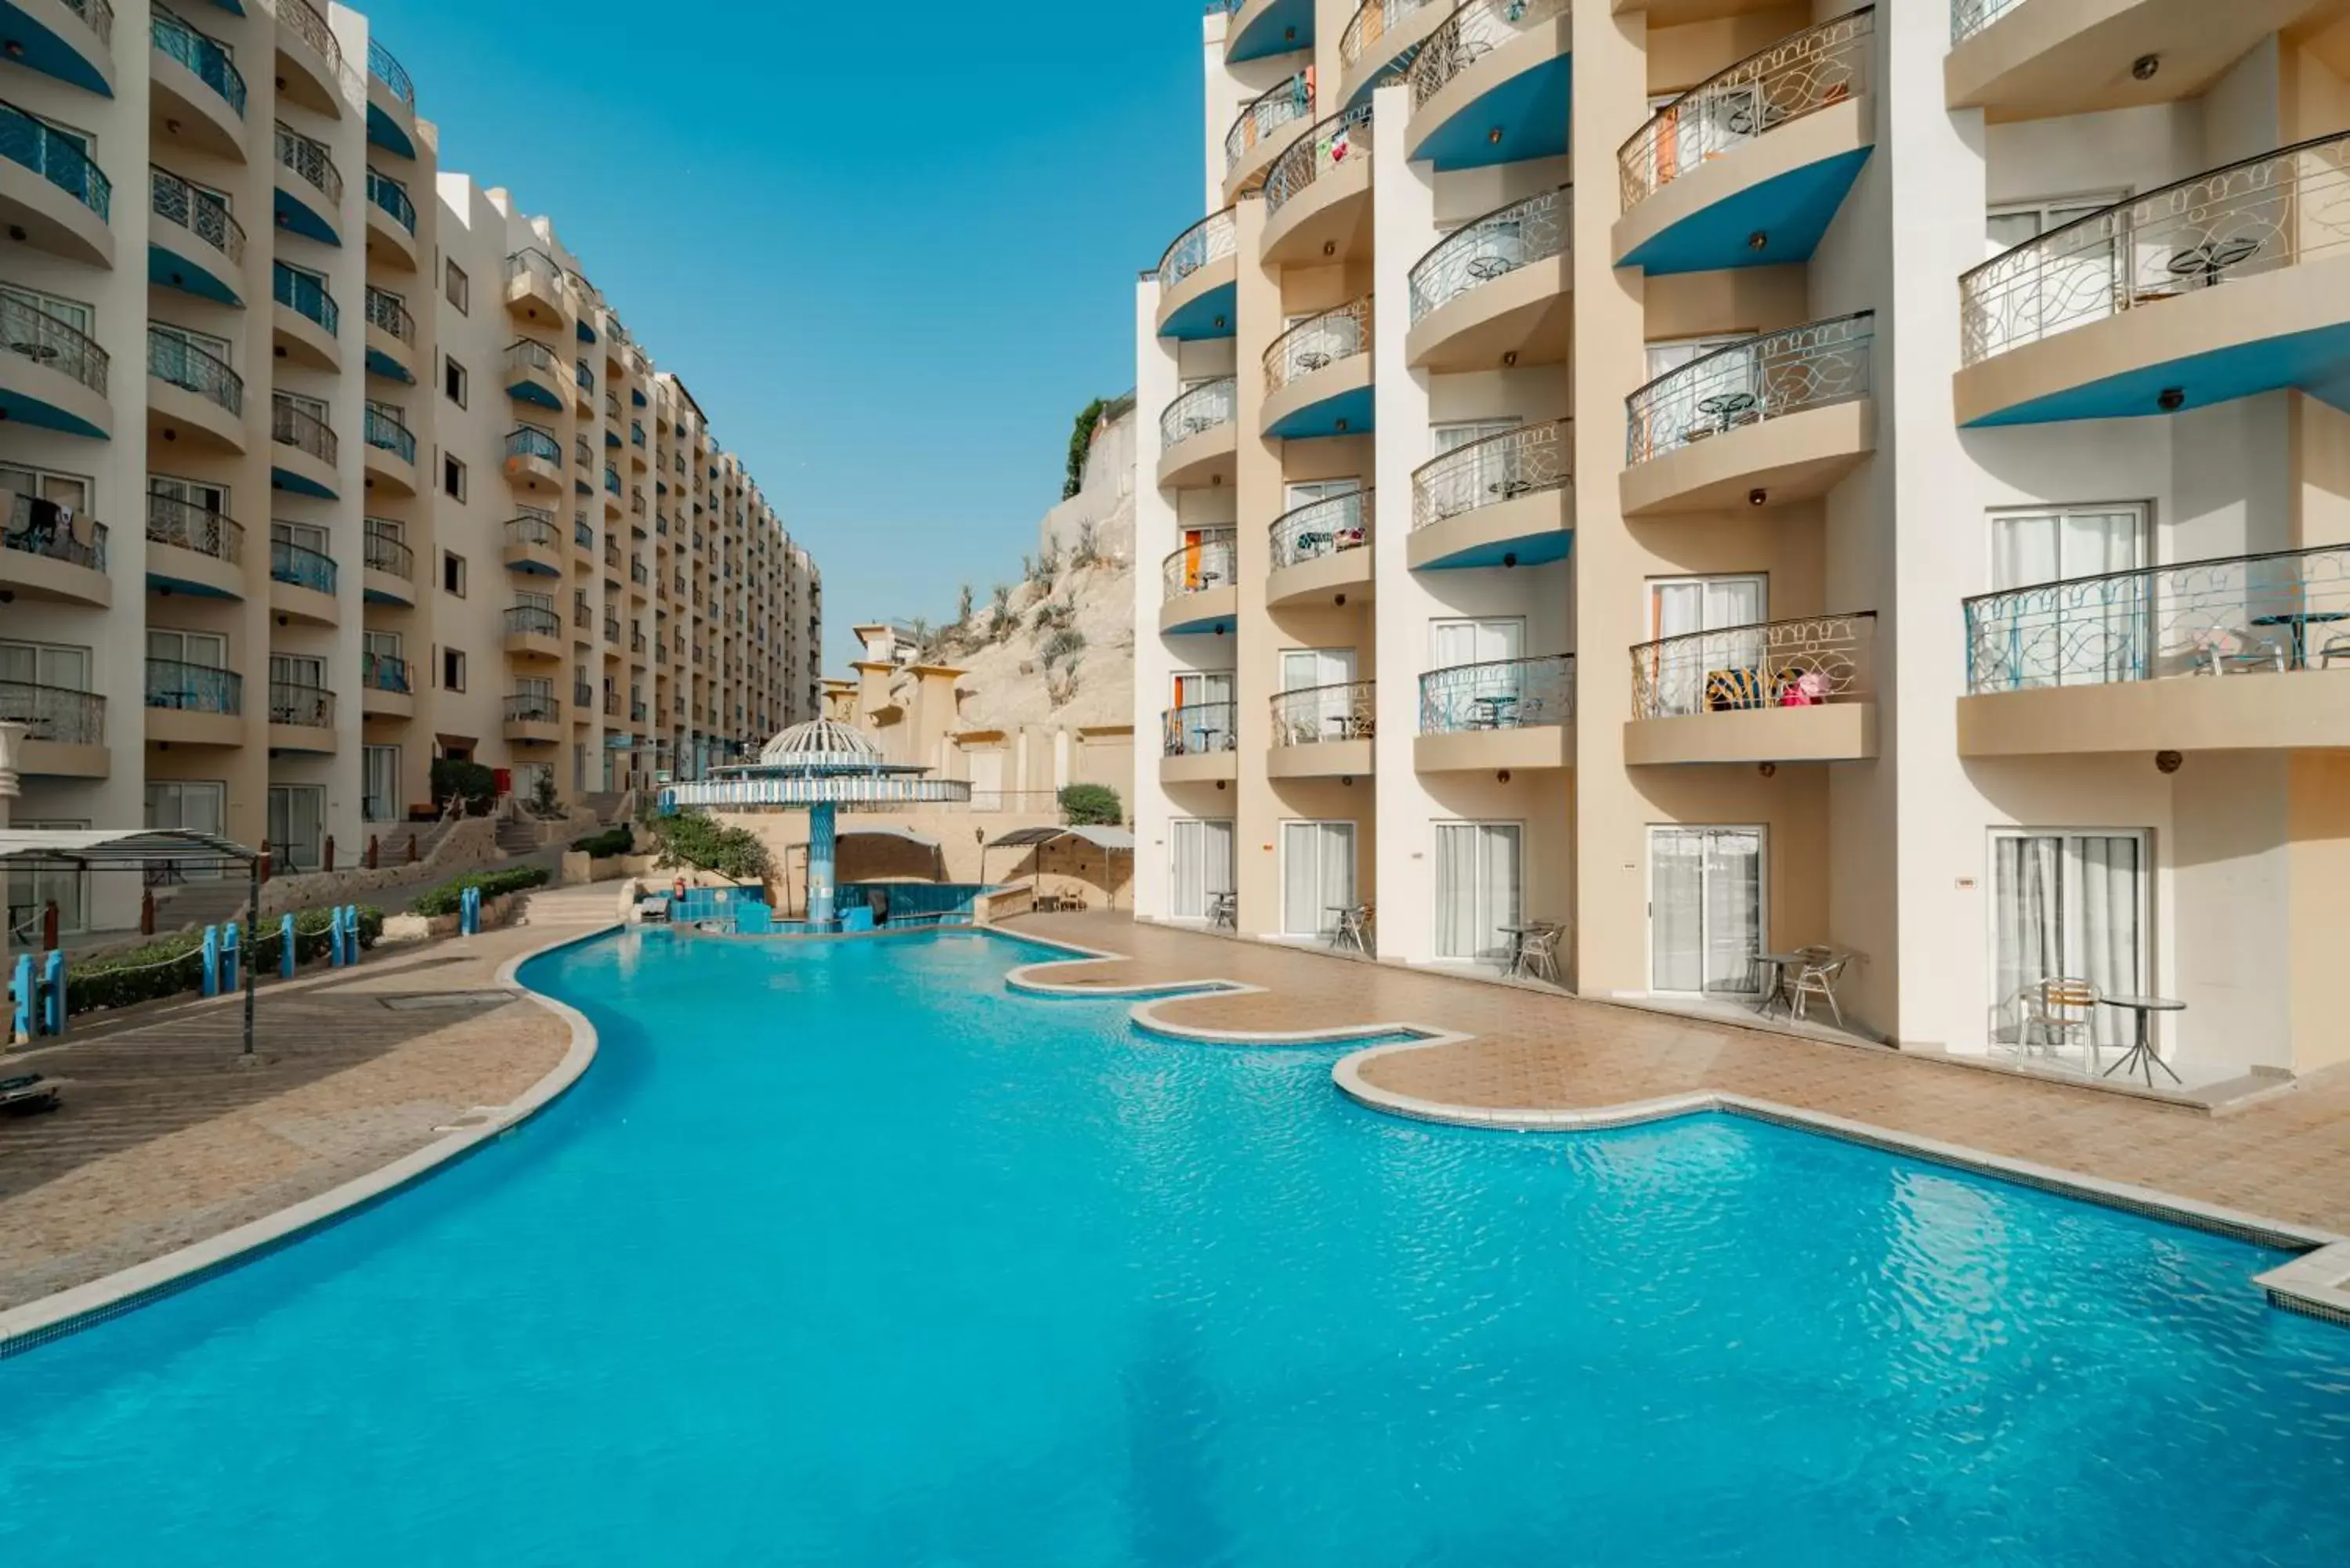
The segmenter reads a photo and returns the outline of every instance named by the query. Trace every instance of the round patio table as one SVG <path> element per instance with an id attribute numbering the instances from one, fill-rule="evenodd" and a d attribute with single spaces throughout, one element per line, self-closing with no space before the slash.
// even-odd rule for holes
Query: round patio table
<path id="1" fill-rule="evenodd" d="M 1716 420 L 1719 431 L 1725 433 L 1731 429 L 1737 417 L 1752 410 L 1757 402 L 1752 392 L 1740 391 L 1708 397 L 1697 404 L 1699 411 Z"/>
<path id="2" fill-rule="evenodd" d="M 1516 264 L 1499 254 L 1484 254 L 1471 258 L 1466 265 L 1466 271 L 1473 277 L 1481 281 L 1489 281 L 1515 269 Z"/>
<path id="3" fill-rule="evenodd" d="M 2330 610 L 2303 610 L 2276 613 L 2252 618 L 2251 624 L 2259 626 L 2289 626 L 2291 629 L 2292 651 L 2292 666 L 2296 669 L 2305 668 L 2307 660 L 2307 627 L 2311 624 L 2328 624 L 2350 619 L 2350 611 Z"/>
<path id="4" fill-rule="evenodd" d="M 1807 955 L 1800 953 L 1776 953 L 1756 952 L 1753 961 L 1758 968 L 1767 967 L 1770 971 L 1770 981 L 1756 1009 L 1759 1015 L 1768 1017 L 1774 1003 L 1783 1002 L 1786 971 L 1808 961 Z"/>
<path id="5" fill-rule="evenodd" d="M 2183 1012 L 2188 1004 L 2178 1000 L 2158 997 L 2126 995 L 2107 995 L 2098 998 L 2102 1004 L 2135 1012 L 2137 1020 L 2135 1043 L 2129 1052 L 2100 1076 L 2110 1076 L 2116 1070 L 2126 1071 L 2134 1061 L 2138 1064 L 2147 1087 L 2153 1087 L 2152 1068 L 2158 1065 L 2178 1085 L 2183 1081 L 2155 1052 L 2150 1042 L 2150 1019 L 2155 1012 Z"/>

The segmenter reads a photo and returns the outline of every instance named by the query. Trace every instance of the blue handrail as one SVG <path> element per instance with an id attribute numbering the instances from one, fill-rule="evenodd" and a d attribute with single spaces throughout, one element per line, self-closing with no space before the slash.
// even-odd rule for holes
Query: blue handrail
<path id="1" fill-rule="evenodd" d="M 222 96 L 242 119 L 246 111 L 246 88 L 244 78 L 222 44 L 193 28 L 179 17 L 159 7 L 151 17 L 151 31 L 154 47 L 178 60 Z"/>
<path id="2" fill-rule="evenodd" d="M 0 155 L 35 171 L 75 197 L 102 219 L 110 219 L 110 182 L 97 167 L 81 143 L 5 100 L 0 100 Z"/>
<path id="3" fill-rule="evenodd" d="M 339 336 L 339 306 L 327 289 L 323 279 L 296 270 L 282 261 L 273 262 L 273 293 L 276 300 L 318 324 L 331 336 Z"/>
<path id="4" fill-rule="evenodd" d="M 369 166 L 367 171 L 367 187 L 369 200 L 390 214 L 413 235 L 416 229 L 416 211 L 409 193 L 400 183 Z"/>

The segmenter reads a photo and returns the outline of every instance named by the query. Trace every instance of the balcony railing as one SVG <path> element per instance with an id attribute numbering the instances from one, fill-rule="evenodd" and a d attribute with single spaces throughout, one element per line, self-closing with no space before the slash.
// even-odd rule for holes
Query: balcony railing
<path id="1" fill-rule="evenodd" d="M 343 180 L 328 147 L 280 122 L 276 126 L 276 149 L 277 161 L 319 192 L 332 207 L 339 207 L 343 193 Z"/>
<path id="2" fill-rule="evenodd" d="M 384 82 L 396 99 L 412 109 L 416 100 L 412 82 L 404 68 L 387 48 L 371 37 L 369 47 L 368 63 L 369 75 Z"/>
<path id="3" fill-rule="evenodd" d="M 59 371 L 102 396 L 107 392 L 109 359 L 95 341 L 68 323 L 13 294 L 0 294 L 0 348 L 36 364 Z"/>
<path id="4" fill-rule="evenodd" d="M 1422 317 L 1461 296 L 1528 265 L 1565 254 L 1568 246 L 1572 223 L 1572 187 L 1565 186 L 1503 207 L 1461 227 L 1434 247 L 1414 265 L 1409 275 L 1410 321 L 1416 325 Z"/>
<path id="5" fill-rule="evenodd" d="M 90 28 L 101 43 L 111 44 L 114 13 L 108 0 L 63 0 L 66 9 L 79 16 Z"/>
<path id="6" fill-rule="evenodd" d="M 88 691 L 13 680 L 0 680 L 0 721 L 26 725 L 25 740 L 61 744 L 93 746 L 104 744 L 105 697 Z"/>
<path id="7" fill-rule="evenodd" d="M 367 192 L 369 202 L 391 216 L 405 230 L 411 234 L 415 234 L 417 216 L 412 199 L 401 183 L 369 166 L 367 170 Z"/>
<path id="8" fill-rule="evenodd" d="M 225 514 L 165 495 L 150 493 L 147 501 L 146 537 L 151 543 L 172 545 L 232 565 L 242 562 L 243 526 Z"/>
<path id="9" fill-rule="evenodd" d="M 559 547 L 560 535 L 552 513 L 530 508 L 505 522 L 504 528 L 505 542 L 508 545 L 555 551 Z"/>
<path id="10" fill-rule="evenodd" d="M 601 625 L 602 636 L 605 642 L 616 645 L 619 642 L 620 628 L 617 619 L 606 618 Z M 614 711 L 608 708 L 608 711 Z"/>
<path id="11" fill-rule="evenodd" d="M 62 520 L 54 507 L 36 508 L 32 496 L 9 492 L 8 510 L 0 520 L 0 547 L 102 572 L 106 569 L 108 532 L 105 525 L 80 516 Z"/>
<path id="12" fill-rule="evenodd" d="M 1375 729 L 1375 681 L 1360 680 L 1286 691 L 1272 695 L 1271 701 L 1274 745 L 1284 747 L 1339 741 L 1372 739 Z"/>
<path id="13" fill-rule="evenodd" d="M 559 363 L 553 352 L 541 343 L 522 337 L 510 343 L 505 351 L 506 369 L 510 377 L 525 373 L 535 373 L 559 382 Z"/>
<path id="14" fill-rule="evenodd" d="M 1236 383 L 1231 377 L 1192 387 L 1170 403 L 1159 418 L 1163 448 L 1169 448 L 1220 426 L 1232 424 L 1237 417 Z"/>
<path id="15" fill-rule="evenodd" d="M 1632 393 L 1627 400 L 1627 465 L 1643 462 L 1692 442 L 1791 414 L 1867 398 L 1872 390 L 1874 312 L 1862 312 L 1766 334 L 1726 347 L 1672 369 Z"/>
<path id="16" fill-rule="evenodd" d="M 282 539 L 273 539 L 271 543 L 271 576 L 273 580 L 333 596 L 337 586 L 337 565 L 330 557 L 316 550 Z"/>
<path id="17" fill-rule="evenodd" d="M 552 607 L 532 605 L 516 605 L 504 611 L 505 633 L 510 636 L 539 636 L 556 638 L 563 632 L 559 615 Z"/>
<path id="18" fill-rule="evenodd" d="M 335 722 L 336 695 L 331 691 L 307 683 L 273 679 L 268 683 L 269 723 L 330 730 Z"/>
<path id="19" fill-rule="evenodd" d="M 514 722 L 556 723 L 560 722 L 562 714 L 560 701 L 551 693 L 523 692 L 508 696 L 504 703 L 504 720 Z"/>
<path id="20" fill-rule="evenodd" d="M 528 277 L 555 298 L 563 299 L 562 270 L 544 253 L 535 247 L 527 247 L 508 255 L 504 266 L 504 278 L 510 289 L 517 282 Z"/>
<path id="21" fill-rule="evenodd" d="M 369 518 L 365 521 L 364 561 L 367 570 L 380 572 L 405 580 L 413 581 L 413 551 L 396 533 L 387 531 L 392 526 L 388 520 Z"/>
<path id="22" fill-rule="evenodd" d="M 1200 531 L 1197 539 L 1168 556 L 1162 565 L 1163 600 L 1233 586 L 1236 575 L 1235 530 L 1231 526 Z"/>
<path id="23" fill-rule="evenodd" d="M 370 286 L 365 295 L 365 312 L 368 324 L 401 342 L 412 345 L 414 341 L 414 320 L 399 296 Z"/>
<path id="24" fill-rule="evenodd" d="M 1235 706 L 1230 700 L 1187 704 L 1162 711 L 1163 754 L 1171 757 L 1231 752 L 1236 749 L 1237 738 Z"/>
<path id="25" fill-rule="evenodd" d="M 1462 445 L 1430 461 L 1414 472 L 1412 527 L 1415 531 L 1451 517 L 1540 492 L 1561 489 L 1572 482 L 1573 421 L 1562 420 L 1523 426 Z"/>
<path id="26" fill-rule="evenodd" d="M 1342 31 L 1338 48 L 1342 67 L 1352 70 L 1399 24 L 1435 0 L 1364 0 Z"/>
<path id="27" fill-rule="evenodd" d="M 233 264 L 242 264 L 246 248 L 246 234 L 220 197 L 197 188 L 172 173 L 151 166 L 151 203 L 154 215 L 192 234 L 222 253 Z M 5 116 L 0 116 L 0 128 L 5 128 Z"/>
<path id="28" fill-rule="evenodd" d="M 2280 270 L 2350 247 L 2350 134 L 2337 133 L 2196 175 L 2047 232 L 1961 275 L 1963 361 L 1969 365 L 2129 310 L 2143 308 L 2231 280 Z"/>
<path id="29" fill-rule="evenodd" d="M 1618 151 L 1622 208 L 1627 213 L 1655 192 L 1711 159 L 1791 122 L 1867 91 L 1873 56 L 1874 7 L 1870 5 L 1785 38 L 1727 68 L 1662 109 Z"/>
<path id="30" fill-rule="evenodd" d="M 1270 527 L 1271 566 L 1276 569 L 1362 547 L 1370 542 L 1374 509 L 1371 491 L 1360 491 L 1322 498 L 1295 508 L 1276 518 Z"/>
<path id="31" fill-rule="evenodd" d="M 1263 355 L 1267 394 L 1279 391 L 1293 381 L 1334 364 L 1369 352 L 1372 345 L 1372 300 L 1367 296 L 1307 318 L 1274 339 Z"/>
<path id="32" fill-rule="evenodd" d="M 1632 648 L 1633 718 L 1643 720 L 1732 711 L 1805 706 L 1862 700 L 1873 696 L 1873 649 L 1876 612 L 1866 611 L 1738 627 L 1679 636 Z"/>
<path id="33" fill-rule="evenodd" d="M 1414 110 L 1419 109 L 1480 59 L 1534 26 L 1568 12 L 1568 0 L 1461 0 L 1447 21 L 1431 35 L 1415 57 L 1409 72 Z"/>
<path id="34" fill-rule="evenodd" d="M 1279 156 L 1270 167 L 1263 188 L 1267 218 L 1324 175 L 1351 160 L 1367 162 L 1370 155 L 1369 140 L 1371 104 L 1367 101 L 1355 108 L 1344 109 L 1315 123 Z"/>
<path id="35" fill-rule="evenodd" d="M 2330 545 L 2293 551 L 2209 559 L 2053 582 L 1971 597 L 1964 603 L 1970 693 L 1981 694 L 2048 686 L 2110 684 L 2195 675 L 2320 667 L 2350 659 L 2350 638 L 2335 628 L 2350 625 L 2350 545 Z"/>
<path id="36" fill-rule="evenodd" d="M 150 326 L 148 332 L 148 361 L 150 375 L 192 393 L 230 412 L 242 414 L 243 381 L 225 363 L 183 338 Z"/>
<path id="37" fill-rule="evenodd" d="M 629 571 L 630 581 L 637 586 L 641 587 L 649 586 L 650 578 L 648 570 L 641 561 L 631 560 L 629 564 Z"/>
<path id="38" fill-rule="evenodd" d="M 369 445 L 390 452 L 408 463 L 414 463 L 416 451 L 414 434 L 390 411 L 370 404 L 364 410 L 363 434 Z"/>
<path id="39" fill-rule="evenodd" d="M 321 327 L 332 337 L 339 333 L 339 306 L 320 277 L 296 270 L 284 262 L 273 262 L 273 296 L 276 303 L 286 306 Z"/>
<path id="40" fill-rule="evenodd" d="M 572 701 L 574 706 L 584 712 L 592 710 L 595 704 L 596 695 L 593 687 L 583 680 L 575 680 Z"/>
<path id="41" fill-rule="evenodd" d="M 217 92 L 241 119 L 246 112 L 246 85 L 224 46 L 158 5 L 151 17 L 151 33 L 154 48 L 177 60 Z"/>
<path id="42" fill-rule="evenodd" d="M 1280 126 L 1311 119 L 1315 109 L 1315 89 L 1310 75 L 1302 71 L 1266 90 L 1243 107 L 1228 130 L 1224 142 L 1228 173 Z"/>
<path id="43" fill-rule="evenodd" d="M 288 393 L 272 392 L 272 438 L 275 442 L 299 450 L 332 468 L 338 459 L 338 438 L 322 417 L 296 402 Z"/>
<path id="44" fill-rule="evenodd" d="M 575 379 L 577 386 L 581 389 L 593 391 L 595 384 L 594 375 L 588 360 L 584 358 L 575 358 Z"/>
<path id="45" fill-rule="evenodd" d="M 1575 656 L 1565 654 L 1461 665 L 1429 671 L 1421 676 L 1419 732 L 1430 734 L 1564 725 L 1573 722 Z"/>
<path id="46" fill-rule="evenodd" d="M 595 545 L 595 534 L 592 526 L 583 514 L 575 515 L 574 529 L 575 543 L 579 548 L 592 550 Z"/>
<path id="47" fill-rule="evenodd" d="M 365 689 L 400 694 L 411 693 L 410 665 L 404 658 L 372 652 L 363 652 L 361 656 L 361 683 Z"/>
<path id="48" fill-rule="evenodd" d="M 2025 0 L 1952 0 L 1952 43 L 1954 47 L 1966 41 L 2022 4 Z"/>
<path id="49" fill-rule="evenodd" d="M 522 426 L 511 431 L 505 438 L 504 452 L 507 459 L 525 458 L 532 459 L 560 468 L 560 445 L 552 435 L 533 427 Z"/>
<path id="50" fill-rule="evenodd" d="M 630 421 L 630 443 L 640 448 L 647 445 L 647 436 L 643 426 L 639 421 Z"/>
<path id="51" fill-rule="evenodd" d="M 617 470 L 608 465 L 604 470 L 603 487 L 606 492 L 618 498 L 622 493 L 622 486 Z"/>
<path id="52" fill-rule="evenodd" d="M 616 571 L 621 566 L 621 556 L 617 542 L 608 538 L 603 552 L 604 564 L 608 568 Z"/>
<path id="53" fill-rule="evenodd" d="M 74 197 L 102 220 L 110 220 L 110 182 L 79 144 L 11 103 L 0 99 L 0 155 L 36 172 Z"/>
<path id="54" fill-rule="evenodd" d="M 155 709 L 233 715 L 242 712 L 242 677 L 234 670 L 170 659 L 150 658 L 145 660 L 145 707 Z"/>

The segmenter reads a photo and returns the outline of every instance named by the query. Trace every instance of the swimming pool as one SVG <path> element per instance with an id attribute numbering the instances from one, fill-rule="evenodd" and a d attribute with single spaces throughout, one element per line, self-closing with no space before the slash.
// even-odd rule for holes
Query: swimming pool
<path id="1" fill-rule="evenodd" d="M 1036 951 L 972 932 L 842 943 L 712 942 L 658 930 L 600 940 L 533 962 L 524 979 L 583 1008 L 603 1036 L 588 1076 L 539 1120 L 392 1201 L 189 1292 L 0 1364 L 0 1563 L 338 1563 L 1295 1564 L 1659 1563 L 1986 1564 L 2339 1563 L 2350 1559 L 2350 1333 L 2267 1308 L 2247 1281 L 2277 1253 L 1786 1129 L 1718 1115 L 1593 1136 L 1521 1136 L 1428 1127 L 1363 1110 L 1330 1085 L 1331 1049 L 1250 1051 L 1144 1038 L 1115 1002 L 1026 1000 L 1000 978 Z"/>

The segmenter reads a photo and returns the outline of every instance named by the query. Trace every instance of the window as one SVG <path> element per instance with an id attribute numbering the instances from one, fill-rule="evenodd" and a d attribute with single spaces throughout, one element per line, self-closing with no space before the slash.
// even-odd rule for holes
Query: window
<path id="1" fill-rule="evenodd" d="M 1434 951 L 1438 958 L 1471 961 L 1508 956 L 1513 940 L 1508 929 L 1520 923 L 1522 903 L 1522 826 L 1514 823 L 1440 823 L 1435 825 L 1436 923 Z"/>
<path id="2" fill-rule="evenodd" d="M 1432 424 L 1430 428 L 1431 445 L 1430 457 L 1440 456 L 1477 441 L 1498 435 L 1516 428 L 1523 421 L 1514 417 L 1449 421 Z"/>
<path id="3" fill-rule="evenodd" d="M 2049 596 L 2054 602 L 2006 632 L 1977 639 L 1972 653 L 1979 680 L 2001 688 L 2074 683 L 2095 684 L 2142 678 L 2147 663 L 2149 605 L 2144 580 L 2123 574 L 2084 589 L 2076 596 Z M 1992 587 L 2001 590 L 2131 572 L 2147 563 L 2147 510 L 2126 504 L 2038 508 L 1990 514 Z"/>
<path id="4" fill-rule="evenodd" d="M 267 836 L 269 845 L 282 858 L 283 867 L 296 870 L 313 870 L 320 867 L 325 805 L 325 787 L 318 785 L 270 785 L 267 799 Z"/>
<path id="5" fill-rule="evenodd" d="M 1469 670 L 1423 686 L 1421 723 L 1432 732 L 1476 729 L 1494 729 L 1527 722 L 1556 722 L 1556 718 L 1523 711 L 1525 621 L 1520 618 L 1444 620 L 1430 623 L 1430 671 Z M 1541 693 L 1535 693 L 1533 707 L 1541 707 Z"/>
<path id="6" fill-rule="evenodd" d="M 466 563 L 463 557 L 452 552 L 443 551 L 442 578 L 443 591 L 454 597 L 463 597 L 466 596 Z"/>
<path id="7" fill-rule="evenodd" d="M 202 670 L 224 670 L 228 668 L 228 639 L 212 631 L 175 631 L 167 627 L 147 628 L 147 658 L 166 659 L 175 664 L 192 664 Z"/>
<path id="8" fill-rule="evenodd" d="M 88 873 L 61 869 L 9 868 L 5 876 L 6 922 L 14 944 L 20 949 L 39 947 L 48 903 L 57 904 L 59 935 L 82 932 L 88 929 Z M 89 821 L 22 821 L 13 825 L 20 829 L 78 830 L 89 828 Z"/>
<path id="9" fill-rule="evenodd" d="M 2021 1043 L 2023 991 L 2047 978 L 2087 980 L 2103 995 L 2144 994 L 2148 989 L 2147 930 L 2149 836 L 2145 830 L 2119 828 L 2069 830 L 2022 828 L 1991 834 L 1992 1039 L 2006 1044 Z M 2100 1047 L 2125 1047 L 2135 1039 L 2129 1018 L 2111 1008 L 2092 1009 L 2095 1041 Z"/>
<path id="10" fill-rule="evenodd" d="M 443 453 L 443 490 L 448 496 L 462 501 L 466 497 L 466 466 L 452 455 Z"/>
<path id="11" fill-rule="evenodd" d="M 0 639 L 0 716 L 33 723 L 32 739 L 49 738 L 29 705 L 12 701 L 13 688 L 28 685 L 74 691 L 88 691 L 91 663 L 90 650 L 87 648 Z M 27 709 L 21 713 L 12 711 L 20 705 Z"/>
<path id="12" fill-rule="evenodd" d="M 213 336 L 162 321 L 150 321 L 150 331 L 155 337 L 192 348 L 225 366 L 234 367 L 233 346 L 228 338 Z M 81 329 L 89 331 L 86 324 Z"/>
<path id="13" fill-rule="evenodd" d="M 173 511 L 184 508 L 210 515 L 227 515 L 229 509 L 229 492 L 226 487 L 173 476 L 151 474 L 149 484 L 151 495 L 171 504 Z"/>
<path id="14" fill-rule="evenodd" d="M 467 405 L 468 374 L 464 367 L 452 357 L 444 356 L 443 366 L 444 394 L 451 402 L 463 409 Z"/>
<path id="15" fill-rule="evenodd" d="M 0 487 L 35 501 L 47 502 L 76 515 L 88 514 L 92 507 L 92 481 L 87 476 L 67 474 L 15 462 L 0 462 Z"/>
<path id="16" fill-rule="evenodd" d="M 12 285 L 0 285 L 0 297 L 26 306 L 60 321 L 86 337 L 94 336 L 94 309 L 89 304 Z M 163 327 L 159 322 L 158 328 L 171 334 L 178 329 Z"/>
<path id="17" fill-rule="evenodd" d="M 400 817 L 400 747 L 394 745 L 367 745 L 363 751 L 362 819 L 370 824 L 398 822 Z"/>
<path id="18" fill-rule="evenodd" d="M 1653 380 L 1700 358 L 1754 339 L 1756 333 L 1737 333 L 1653 341 L 1646 345 L 1647 374 Z"/>
<path id="19" fill-rule="evenodd" d="M 2051 254 L 2010 280 L 1998 307 L 2005 337 L 2012 341 L 2027 341 L 2106 317 L 2118 308 L 2116 240 L 2092 232 L 2054 243 Z M 1991 258 L 2112 204 L 2116 195 L 2093 195 L 2001 204 L 1986 213 L 1986 253 Z M 2178 276 L 2168 272 L 2169 245 L 2146 247 L 2126 263 L 2137 287 L 2167 294 L 2179 286 Z"/>
<path id="20" fill-rule="evenodd" d="M 1644 717 L 1698 713 L 1705 710 L 1713 676 L 1717 671 L 1752 670 L 1759 678 L 1762 649 L 1762 633 L 1756 629 L 1767 618 L 1767 578 L 1760 574 L 1650 580 L 1650 635 L 1660 645 L 1643 655 L 1652 662 L 1647 673 L 1656 708 Z"/>
<path id="21" fill-rule="evenodd" d="M 444 291 L 448 303 L 462 315 L 469 313 L 470 278 L 460 266 L 452 260 L 444 262 Z"/>
<path id="22" fill-rule="evenodd" d="M 1294 937 L 1316 937 L 1335 929 L 1340 911 L 1353 907 L 1355 900 L 1355 824 L 1350 821 L 1286 821 L 1282 824 L 1283 935 Z"/>
<path id="23" fill-rule="evenodd" d="M 2146 563 L 2146 507 L 2132 504 L 2033 508 L 1991 514 L 1992 587 L 2002 590 L 2135 569 Z"/>
<path id="24" fill-rule="evenodd" d="M 172 781 L 149 783 L 145 787 L 144 825 L 151 829 L 177 829 L 219 836 L 224 835 L 226 784 L 217 781 Z M 222 876 L 218 868 L 189 868 L 173 872 L 192 880 L 216 880 Z"/>
<path id="25" fill-rule="evenodd" d="M 442 688 L 448 691 L 461 692 L 465 691 L 466 659 L 463 652 L 452 649 L 442 649 Z"/>
<path id="26" fill-rule="evenodd" d="M 1987 209 L 1986 232 L 1990 255 L 1996 255 L 2053 230 L 2102 211 L 2122 199 L 2119 192 L 2101 194 L 1999 203 Z"/>

